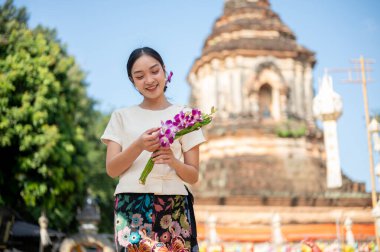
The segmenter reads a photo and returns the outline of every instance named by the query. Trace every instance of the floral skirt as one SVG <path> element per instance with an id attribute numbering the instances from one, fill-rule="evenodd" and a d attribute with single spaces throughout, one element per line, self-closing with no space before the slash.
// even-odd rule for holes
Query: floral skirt
<path id="1" fill-rule="evenodd" d="M 193 207 L 193 199 L 191 193 L 187 196 L 183 195 L 157 195 L 145 193 L 122 193 L 115 196 L 115 242 L 117 251 L 127 252 L 142 251 L 185 251 L 194 252 L 199 251 L 196 236 L 196 228 Z"/>

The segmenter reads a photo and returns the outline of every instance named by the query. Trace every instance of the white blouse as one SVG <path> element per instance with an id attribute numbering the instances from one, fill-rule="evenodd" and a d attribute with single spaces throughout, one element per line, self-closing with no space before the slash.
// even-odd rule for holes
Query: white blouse
<path id="1" fill-rule="evenodd" d="M 101 138 L 102 142 L 106 144 L 106 140 L 111 140 L 121 145 L 123 150 L 125 149 L 148 129 L 156 127 L 161 127 L 161 121 L 173 120 L 174 116 L 180 112 L 185 107 L 177 105 L 173 105 L 163 110 L 152 110 L 144 109 L 137 105 L 131 107 L 115 110 L 112 114 L 109 122 Z M 185 182 L 176 174 L 175 170 L 170 167 L 166 164 L 160 164 L 154 165 L 152 172 L 148 176 L 145 185 L 139 184 L 139 178 L 152 153 L 144 150 L 128 169 L 119 177 L 119 181 L 114 194 L 123 193 L 151 193 L 163 195 L 188 195 L 187 191 L 185 187 Z M 186 152 L 205 141 L 202 130 L 198 130 L 182 136 L 171 144 L 171 148 L 175 157 L 183 162 L 184 158 L 183 153 Z"/>

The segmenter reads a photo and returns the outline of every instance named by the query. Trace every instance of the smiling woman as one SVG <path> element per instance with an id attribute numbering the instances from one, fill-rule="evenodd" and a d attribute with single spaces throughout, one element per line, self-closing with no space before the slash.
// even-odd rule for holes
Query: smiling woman
<path id="1" fill-rule="evenodd" d="M 163 68 L 158 62 L 157 64 L 155 59 L 151 57 L 146 55 L 142 55 L 135 63 L 132 69 L 132 76 L 133 82 L 136 88 L 144 97 L 149 98 L 153 98 L 156 96 L 161 96 L 161 100 L 163 97 L 160 91 L 166 89 L 165 80 L 165 74 Z M 148 68 L 144 70 L 144 66 L 148 66 Z"/>
<path id="2" fill-rule="evenodd" d="M 172 72 L 166 77 L 165 66 L 161 57 L 156 51 L 149 47 L 145 47 L 134 50 L 131 54 L 127 64 L 127 70 L 130 81 L 143 97 L 143 101 L 138 105 L 114 111 L 101 139 L 107 146 L 106 169 L 109 176 L 120 178 L 115 193 L 115 238 L 117 249 L 122 252 L 126 248 L 131 251 L 148 246 L 152 247 L 157 246 L 171 251 L 175 248 L 191 251 L 198 251 L 195 221 L 192 196 L 184 183 L 194 184 L 198 179 L 199 153 L 199 145 L 205 141 L 201 130 L 194 131 L 175 140 L 170 147 L 161 147 L 159 139 L 159 133 L 161 122 L 179 113 L 185 107 L 169 103 L 164 93 L 171 78 Z M 154 158 L 154 165 L 151 173 L 144 184 L 139 184 L 139 177 L 150 157 Z"/>
<path id="3" fill-rule="evenodd" d="M 134 50 L 131 54 L 127 64 L 127 69 L 129 78 L 134 85 L 137 90 L 145 97 L 141 92 L 145 90 L 151 92 L 161 89 L 159 87 L 165 91 L 167 87 L 166 85 L 167 83 L 165 79 L 165 66 L 161 57 L 156 51 L 148 47 L 143 48 Z M 163 93 L 158 92 L 157 95 L 161 95 L 161 99 L 164 98 Z M 145 101 L 150 99 L 144 99 Z"/>

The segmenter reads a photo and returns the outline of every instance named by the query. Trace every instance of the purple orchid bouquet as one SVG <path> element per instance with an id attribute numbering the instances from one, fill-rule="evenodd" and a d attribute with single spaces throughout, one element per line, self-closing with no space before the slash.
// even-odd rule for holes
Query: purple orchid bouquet
<path id="1" fill-rule="evenodd" d="M 182 136 L 199 129 L 204 126 L 211 122 L 216 111 L 213 106 L 210 114 L 203 114 L 200 110 L 196 109 L 188 109 L 183 110 L 176 114 L 173 120 L 168 120 L 165 122 L 161 121 L 161 127 L 159 137 L 161 147 L 168 147 L 177 139 Z M 152 170 L 154 165 L 152 158 L 150 158 L 147 163 L 139 179 L 140 184 L 145 184 L 147 177 Z"/>

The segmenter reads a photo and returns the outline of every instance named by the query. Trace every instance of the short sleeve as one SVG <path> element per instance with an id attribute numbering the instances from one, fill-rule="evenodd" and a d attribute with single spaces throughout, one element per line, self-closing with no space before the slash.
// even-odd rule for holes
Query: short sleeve
<path id="1" fill-rule="evenodd" d="M 109 121 L 103 134 L 100 139 L 104 144 L 108 143 L 104 140 L 111 140 L 121 145 L 122 147 L 122 133 L 123 135 L 122 128 L 122 119 L 120 114 L 116 111 L 114 111 L 111 115 L 111 117 Z"/>
<path id="2" fill-rule="evenodd" d="M 202 129 L 199 129 L 185 135 L 180 138 L 180 140 L 179 140 L 182 146 L 182 151 L 185 152 L 189 151 L 189 150 L 198 145 L 204 142 L 205 142 L 205 138 L 202 132 Z"/>

